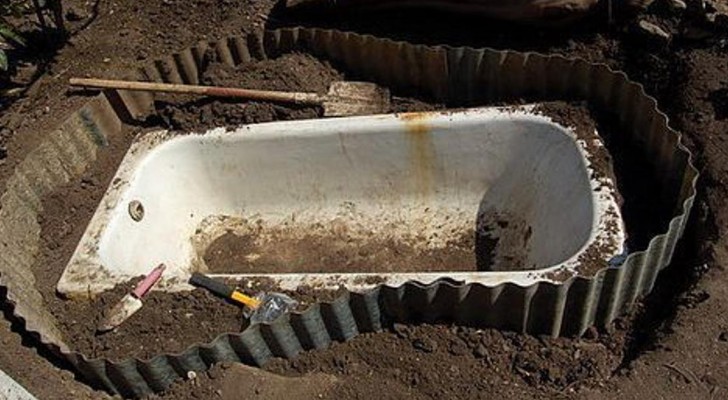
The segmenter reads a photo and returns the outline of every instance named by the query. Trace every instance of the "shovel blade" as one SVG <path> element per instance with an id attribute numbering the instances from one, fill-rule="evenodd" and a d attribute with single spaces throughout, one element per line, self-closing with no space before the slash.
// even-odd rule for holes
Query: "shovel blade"
<path id="1" fill-rule="evenodd" d="M 340 81 L 332 84 L 327 95 L 327 99 L 323 102 L 324 116 L 328 117 L 347 116 L 380 114 L 389 112 L 391 108 L 390 103 L 390 95 L 389 90 L 368 82 L 360 82 Z"/>

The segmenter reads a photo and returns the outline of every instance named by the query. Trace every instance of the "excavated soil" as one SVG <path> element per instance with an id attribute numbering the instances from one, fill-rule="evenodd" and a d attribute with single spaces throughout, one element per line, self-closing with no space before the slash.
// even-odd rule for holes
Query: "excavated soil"
<path id="1" fill-rule="evenodd" d="M 202 74 L 201 84 L 228 87 L 238 87 L 265 90 L 307 92 L 325 94 L 333 81 L 342 80 L 343 76 L 327 63 L 305 54 L 287 54 L 275 59 L 246 64 L 236 67 L 227 66 L 208 54 L 204 62 L 209 63 Z M 168 102 L 164 99 L 157 102 L 157 111 L 169 128 L 185 132 L 200 131 L 221 126 L 235 127 L 244 124 L 285 120 L 318 118 L 322 116 L 322 110 L 318 107 L 301 107 L 261 102 L 242 102 L 234 100 L 208 99 L 197 99 L 179 104 L 185 98 L 181 96 L 169 96 Z"/>
<path id="2" fill-rule="evenodd" d="M 338 376 L 347 384 L 336 385 L 324 399 L 365 398 L 371 395 L 373 386 L 386 399 L 414 398 L 419 399 L 446 398 L 490 398 L 494 390 L 510 386 L 504 394 L 518 399 L 535 391 L 543 393 L 572 392 L 601 381 L 611 373 L 611 365 L 621 358 L 620 335 L 598 336 L 592 331 L 589 338 L 577 342 L 565 339 L 544 339 L 504 332 L 440 325 L 409 326 L 396 324 L 391 329 L 379 334 L 365 334 L 350 343 L 333 345 L 327 350 L 307 353 L 292 360 L 276 360 L 266 365 L 265 370 L 288 376 L 302 376 L 314 372 L 322 372 Z"/>
<path id="3" fill-rule="evenodd" d="M 644 18 L 669 34 L 667 41 L 639 30 L 633 17 L 607 24 L 603 13 L 569 29 L 546 30 L 487 23 L 469 17 L 397 12 L 374 18 L 359 15 L 339 18 L 318 17 L 289 21 L 278 12 L 271 13 L 272 1 L 197 0 L 190 2 L 159 0 L 100 2 L 93 6 L 79 0 L 66 0 L 72 35 L 68 45 L 57 39 L 34 40 L 13 69 L 20 82 L 30 86 L 20 98 L 3 99 L 0 121 L 0 183 L 41 139 L 88 98 L 79 93 L 66 93 L 66 78 L 99 73 L 112 79 L 147 57 L 192 45 L 204 36 L 209 39 L 262 26 L 302 22 L 316 26 L 332 26 L 422 43 L 443 43 L 559 53 L 605 63 L 644 84 L 677 129 L 683 132 L 702 174 L 691 223 L 672 266 L 657 281 L 654 293 L 644 300 L 633 316 L 619 321 L 606 332 L 590 331 L 584 339 L 546 339 L 511 333 L 440 325 L 396 326 L 381 333 L 367 334 L 324 351 L 309 352 L 292 361 L 277 360 L 265 369 L 288 376 L 302 376 L 299 393 L 291 389 L 280 396 L 268 391 L 287 386 L 265 374 L 222 367 L 175 385 L 161 399 L 238 398 L 242 392 L 260 398 L 342 398 L 371 397 L 372 391 L 383 397 L 520 398 L 643 399 L 658 398 L 715 399 L 728 397 L 728 330 L 728 236 L 724 234 L 728 221 L 728 145 L 725 107 L 728 90 L 728 39 L 725 28 L 704 18 L 703 2 L 689 1 L 686 12 L 669 1 L 656 1 Z M 42 260 L 34 269 L 39 288 L 55 314 L 69 305 L 57 299 L 53 287 L 128 144 L 136 132 L 164 124 L 160 120 L 129 128 L 100 154 L 101 166 L 44 201 Z M 66 372 L 71 368 L 46 351 L 12 316 L 6 304 L 0 331 L 0 367 L 40 398 L 106 398 Z M 663 230 L 658 220 L 672 206 L 634 201 L 651 192 L 648 161 L 634 156 L 616 140 L 607 145 L 623 149 L 614 155 L 615 171 L 624 199 L 623 212 L 627 221 L 646 221 L 640 229 L 630 228 L 630 242 L 639 250 L 654 233 Z M 236 310 L 200 292 L 183 301 L 191 308 L 214 302 L 233 327 Z M 337 377 L 329 393 L 311 389 L 325 386 L 319 379 L 303 383 L 311 370 Z M 139 313 L 140 328 L 155 330 L 169 318 L 152 325 Z M 77 316 L 89 327 L 100 310 Z M 610 125 L 610 117 L 598 118 L 601 133 Z M 139 312 L 170 311 L 166 303 Z"/>
<path id="4" fill-rule="evenodd" d="M 244 319 L 242 308 L 215 296 L 205 290 L 199 289 L 189 292 L 171 294 L 152 291 L 143 300 L 143 307 L 115 330 L 104 333 L 98 333 L 96 328 L 108 310 L 134 288 L 130 284 L 118 286 L 89 301 L 70 301 L 65 303 L 66 307 L 63 315 L 58 321 L 78 350 L 91 357 L 102 357 L 120 360 L 130 357 L 149 359 L 164 352 L 181 352 L 196 342 L 209 342 L 223 332 L 239 332 L 244 325 Z"/>
<path id="5" fill-rule="evenodd" d="M 269 240 L 262 241 L 259 235 L 250 232 L 240 236 L 233 233 L 227 233 L 215 241 L 206 251 L 205 261 L 211 272 L 220 273 L 295 273 L 318 272 L 334 273 L 339 272 L 376 272 L 459 271 L 476 269 L 474 234 L 467 233 L 439 248 L 420 248 L 401 240 L 390 238 L 349 238 L 342 236 L 307 234 L 301 237 L 292 236 L 283 231 L 277 230 L 270 233 Z"/>

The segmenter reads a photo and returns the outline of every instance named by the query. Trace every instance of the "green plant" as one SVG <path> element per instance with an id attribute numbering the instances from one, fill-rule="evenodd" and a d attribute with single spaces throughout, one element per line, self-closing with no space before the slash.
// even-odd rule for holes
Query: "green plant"
<path id="1" fill-rule="evenodd" d="M 5 72 L 8 68 L 8 60 L 6 51 L 16 46 L 25 46 L 23 39 L 17 33 L 15 29 L 9 21 L 9 16 L 20 17 L 27 6 L 26 0 L 0 0 L 0 70 Z"/>
<path id="2" fill-rule="evenodd" d="M 9 65 L 7 53 L 8 50 L 18 46 L 25 46 L 23 39 L 19 36 L 16 29 L 11 22 L 11 16 L 19 21 L 27 12 L 35 11 L 40 27 L 46 32 L 50 27 L 43 12 L 49 12 L 51 15 L 51 20 L 55 26 L 54 32 L 59 31 L 64 34 L 65 30 L 63 19 L 63 9 L 61 0 L 0 0 L 0 72 L 7 71 Z"/>

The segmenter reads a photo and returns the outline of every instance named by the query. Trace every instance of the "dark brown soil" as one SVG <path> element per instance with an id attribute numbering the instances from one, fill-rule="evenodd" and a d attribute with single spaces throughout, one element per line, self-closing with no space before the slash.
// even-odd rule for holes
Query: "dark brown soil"
<path id="1" fill-rule="evenodd" d="M 365 334 L 346 344 L 335 344 L 327 350 L 306 353 L 293 360 L 275 360 L 264 366 L 266 370 L 290 376 L 319 372 L 337 375 L 341 381 L 325 398 L 331 399 L 352 398 L 365 398 L 372 394 L 372 388 L 377 387 L 378 396 L 389 399 L 412 398 L 420 399 L 443 398 L 479 398 L 488 398 L 494 392 L 515 398 L 564 395 L 588 386 L 597 385 L 611 374 L 611 366 L 621 358 L 620 331 L 615 335 L 597 335 L 592 332 L 590 338 L 580 341 L 564 339 L 543 339 L 503 332 L 441 325 L 410 326 L 397 324 L 390 330 L 377 334 Z"/>
<path id="2" fill-rule="evenodd" d="M 132 284 L 118 286 L 89 301 L 70 301 L 65 303 L 66 307 L 64 314 L 59 320 L 68 337 L 73 338 L 75 350 L 80 351 L 90 357 L 102 357 L 120 360 L 130 357 L 148 359 L 163 352 L 178 353 L 196 343 L 209 342 L 223 332 L 239 332 L 244 325 L 244 319 L 241 307 L 214 296 L 205 290 L 199 289 L 189 292 L 171 294 L 152 291 L 143 300 L 143 307 L 112 332 L 98 334 L 96 329 L 104 314 L 110 308 L 132 289 Z"/>
<path id="3" fill-rule="evenodd" d="M 698 1 L 688 1 L 688 11 L 673 11 L 662 1 L 656 1 L 647 16 L 673 36 L 664 46 L 645 40 L 629 19 L 608 26 L 604 14 L 568 29 L 553 31 L 482 22 L 468 17 L 397 12 L 385 17 L 309 18 L 305 22 L 311 25 L 340 27 L 418 42 L 460 44 L 561 53 L 607 64 L 642 82 L 671 118 L 671 123 L 685 133 L 688 146 L 694 151 L 703 177 L 691 225 L 671 268 L 656 282 L 655 293 L 645 300 L 632 325 L 617 326 L 616 333 L 607 337 L 591 332 L 586 339 L 545 340 L 525 335 L 485 331 L 479 335 L 496 337 L 473 349 L 455 327 L 422 325 L 367 335 L 325 351 L 305 354 L 293 362 L 278 361 L 266 368 L 289 375 L 315 370 L 328 371 L 346 381 L 335 389 L 339 397 L 416 397 L 479 398 L 519 398 L 642 399 L 654 398 L 715 399 L 728 397 L 728 376 L 724 373 L 728 356 L 728 234 L 728 183 L 724 180 L 728 169 L 728 121 L 724 113 L 728 71 L 727 32 L 704 19 Z M 141 59 L 194 44 L 198 40 L 256 27 L 267 13 L 273 1 L 201 0 L 186 2 L 156 0 L 100 2 L 94 14 L 92 6 L 78 0 L 68 0 L 63 2 L 83 19 L 70 25 L 74 31 L 70 45 L 32 47 L 28 64 L 18 66 L 32 83 L 22 97 L 3 103 L 0 132 L 0 183 L 47 132 L 88 99 L 77 94 L 66 95 L 67 77 L 99 73 L 114 78 Z M 73 249 L 108 181 L 102 172 L 90 171 L 85 178 L 71 183 L 64 193 L 44 201 L 57 207 L 45 215 L 44 230 L 44 260 L 34 269 L 40 288 L 55 313 L 65 304 L 56 300 L 53 289 L 69 251 Z M 41 398 L 105 398 L 61 370 L 71 368 L 36 347 L 38 343 L 18 326 L 11 327 L 9 314 L 0 326 L 0 368 Z M 181 382 L 162 398 L 177 399 L 254 396 L 239 386 L 229 390 L 222 383 L 228 375 L 232 381 L 262 382 L 260 376 L 218 369 L 222 377 Z M 619 167 L 626 165 L 614 152 L 617 178 L 625 198 L 624 213 L 627 220 L 651 220 L 659 206 L 633 200 L 629 193 L 650 192 L 649 179 L 631 179 L 647 168 L 630 168 L 625 176 Z M 108 160 L 118 160 L 130 138 L 131 131 L 108 150 Z M 637 248 L 663 227 L 648 224 L 650 228 L 631 237 Z M 280 15 L 274 12 L 267 22 L 276 23 Z"/>
<path id="4" fill-rule="evenodd" d="M 491 212 L 481 213 L 476 223 L 475 244 L 473 248 L 476 257 L 479 270 L 496 271 L 529 270 L 542 268 L 542 265 L 538 265 L 529 260 L 528 255 L 530 251 L 530 241 L 532 233 L 532 228 L 522 217 L 504 212 Z"/>

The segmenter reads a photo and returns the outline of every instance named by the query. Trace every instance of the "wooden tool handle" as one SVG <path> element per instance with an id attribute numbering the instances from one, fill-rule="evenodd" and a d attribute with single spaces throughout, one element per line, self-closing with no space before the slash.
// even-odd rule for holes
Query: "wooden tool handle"
<path id="1" fill-rule="evenodd" d="M 236 88 L 174 84 L 150 82 L 125 81 L 84 78 L 70 78 L 70 85 L 75 86 L 104 89 L 113 89 L 135 91 L 164 92 L 172 93 L 205 95 L 209 96 L 243 98 L 250 100 L 258 100 L 289 103 L 315 105 L 321 105 L 326 97 L 313 93 L 291 92 L 272 91 Z"/>

